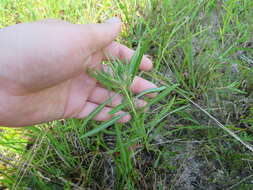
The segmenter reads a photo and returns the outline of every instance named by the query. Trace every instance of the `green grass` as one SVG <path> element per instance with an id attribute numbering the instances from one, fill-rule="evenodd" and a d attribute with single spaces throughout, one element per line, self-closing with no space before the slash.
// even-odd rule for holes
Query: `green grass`
<path id="1" fill-rule="evenodd" d="M 95 110 L 86 120 L 70 119 L 22 129 L 4 129 L 0 134 L 0 185 L 13 189 L 170 189 L 253 189 L 253 160 L 251 148 L 253 139 L 253 0 L 193 0 L 185 1 L 181 0 L 99 1 L 64 0 L 60 1 L 38 0 L 1 0 L 0 5 L 0 27 L 47 18 L 59 18 L 76 23 L 100 22 L 114 16 L 120 16 L 123 22 L 123 31 L 118 40 L 132 48 L 137 49 L 135 56 L 127 66 L 116 60 L 108 64 L 112 67 L 113 77 L 105 72 L 92 73 L 104 86 L 126 95 L 123 103 L 111 112 L 116 112 L 121 109 L 129 110 L 133 118 L 128 124 L 118 124 L 115 118 L 107 122 L 96 122 L 91 120 L 104 105 Z M 143 94 L 135 95 L 128 91 L 128 87 L 136 74 L 152 81 L 160 87 L 151 91 L 160 93 L 155 99 L 146 99 Z M 139 60 L 143 53 L 151 55 L 154 62 L 154 70 L 149 73 L 137 71 Z M 148 101 L 149 111 L 139 110 L 133 104 L 133 97 L 141 97 Z"/>

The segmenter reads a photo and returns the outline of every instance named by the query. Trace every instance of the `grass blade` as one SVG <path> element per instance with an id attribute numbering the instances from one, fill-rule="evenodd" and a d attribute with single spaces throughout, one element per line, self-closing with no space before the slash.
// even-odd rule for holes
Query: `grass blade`
<path id="1" fill-rule="evenodd" d="M 147 94 L 152 93 L 163 91 L 165 88 L 166 90 L 166 86 L 161 86 L 163 87 L 154 88 L 142 91 L 139 95 L 136 96 L 136 98 L 139 98 Z"/>
<path id="2" fill-rule="evenodd" d="M 156 103 L 161 100 L 165 97 L 171 92 L 175 89 L 177 89 L 175 88 L 179 85 L 175 84 L 176 85 L 173 85 L 169 87 L 166 87 L 168 88 L 154 98 L 148 103 L 148 106 L 153 105 L 155 103 Z"/>
<path id="3" fill-rule="evenodd" d="M 145 51 L 147 48 L 147 42 L 143 43 L 139 43 L 138 47 L 133 56 L 131 59 L 130 64 L 130 70 L 132 81 L 136 75 L 137 75 L 141 61 Z"/>
<path id="4" fill-rule="evenodd" d="M 110 98 L 103 103 L 98 106 L 94 111 L 90 113 L 83 123 L 81 127 L 81 129 L 85 127 L 89 121 L 93 119 L 104 107 L 112 101 L 112 97 Z"/>
<path id="5" fill-rule="evenodd" d="M 115 116 L 113 119 L 106 122 L 99 126 L 99 127 L 92 130 L 88 132 L 84 135 L 79 138 L 82 139 L 90 136 L 92 136 L 107 128 L 123 117 L 127 114 L 123 114 L 121 115 Z"/>

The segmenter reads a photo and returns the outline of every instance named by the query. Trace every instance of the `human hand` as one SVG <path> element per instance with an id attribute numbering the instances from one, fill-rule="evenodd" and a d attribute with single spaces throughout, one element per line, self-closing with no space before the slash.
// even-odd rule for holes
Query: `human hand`
<path id="1" fill-rule="evenodd" d="M 119 19 L 114 18 L 102 24 L 73 24 L 59 20 L 45 20 L 37 22 L 20 24 L 5 28 L 0 30 L 0 119 L 0 125 L 5 126 L 25 126 L 66 118 L 84 118 L 90 114 L 97 106 L 105 101 L 114 93 L 100 86 L 95 79 L 89 76 L 85 71 L 88 68 L 98 68 L 102 61 L 115 57 L 123 61 L 129 60 L 134 52 L 125 46 L 114 41 L 121 29 L 121 24 Z M 141 91 L 156 87 L 154 84 L 137 76 L 131 85 L 130 90 L 135 93 L 140 93 Z M 112 107 L 121 103 L 122 96 L 117 94 L 113 99 L 111 104 L 106 107 L 93 119 L 103 121 L 110 119 L 112 115 L 108 114 Z M 152 69 L 152 63 L 145 55 L 139 68 L 146 71 Z M 129 114 L 120 119 L 119 122 L 126 122 L 130 120 Z M 144 100 L 137 100 L 136 102 L 139 107 L 145 106 Z M 123 114 L 122 110 L 116 114 Z"/>

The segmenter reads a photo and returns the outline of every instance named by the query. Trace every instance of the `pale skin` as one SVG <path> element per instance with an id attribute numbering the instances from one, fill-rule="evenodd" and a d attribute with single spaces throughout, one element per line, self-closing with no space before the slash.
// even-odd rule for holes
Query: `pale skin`
<path id="1" fill-rule="evenodd" d="M 109 105 L 106 106 L 94 119 L 100 121 L 108 120 L 113 117 L 109 112 L 113 107 L 121 103 L 123 96 L 110 91 L 100 85 L 95 79 L 91 77 L 85 72 L 88 68 L 97 69 L 101 66 L 102 61 L 115 57 L 123 61 L 130 60 L 134 51 L 114 41 L 121 31 L 121 23 L 119 19 L 115 18 L 101 24 L 87 24 L 83 25 L 73 24 L 59 20 L 44 20 L 36 22 L 20 24 L 5 28 L 0 30 L 0 119 L 0 126 L 20 127 L 32 125 L 60 119 L 73 118 L 86 118 L 95 108 L 108 99 L 111 95 L 116 94 Z M 130 90 L 135 93 L 139 93 L 145 90 L 157 87 L 154 84 L 140 77 L 136 77 L 131 85 Z M 152 62 L 145 55 L 140 66 L 141 70 L 148 71 L 152 69 Z M 128 114 L 119 120 L 120 123 L 128 122 L 132 117 Z M 147 103 L 142 100 L 136 100 L 137 107 L 143 107 Z M 124 113 L 124 111 L 119 111 L 116 115 Z M 153 97 L 154 93 L 148 96 Z"/>

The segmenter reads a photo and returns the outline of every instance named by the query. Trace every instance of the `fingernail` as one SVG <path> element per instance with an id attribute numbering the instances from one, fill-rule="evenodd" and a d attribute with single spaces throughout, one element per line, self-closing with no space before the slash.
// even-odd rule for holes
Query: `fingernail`
<path id="1" fill-rule="evenodd" d="M 111 18 L 105 21 L 107 23 L 116 23 L 120 22 L 120 19 L 118 17 L 115 17 Z"/>
<path id="2" fill-rule="evenodd" d="M 153 98 L 157 96 L 159 94 L 157 93 L 151 93 L 146 95 L 149 96 L 147 97 Z"/>
<path id="3" fill-rule="evenodd" d="M 124 116 L 119 120 L 118 121 L 118 122 L 123 123 L 125 123 L 131 120 L 131 116 L 128 114 Z"/>
<path id="4" fill-rule="evenodd" d="M 147 104 L 147 102 L 143 100 L 137 99 L 135 99 L 134 102 L 137 107 L 137 108 L 141 108 L 146 106 Z"/>
<path id="5" fill-rule="evenodd" d="M 151 70 L 153 66 L 152 59 L 149 59 L 151 58 L 147 55 L 146 54 L 143 58 L 142 63 L 140 67 L 142 70 L 147 71 Z"/>

